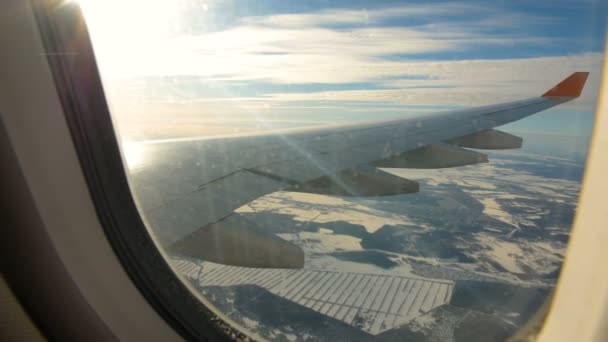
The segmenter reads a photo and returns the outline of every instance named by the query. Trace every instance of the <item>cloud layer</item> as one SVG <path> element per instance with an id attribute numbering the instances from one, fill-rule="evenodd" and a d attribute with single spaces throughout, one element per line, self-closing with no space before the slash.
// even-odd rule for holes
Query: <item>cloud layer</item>
<path id="1" fill-rule="evenodd" d="M 548 33 L 554 25 L 564 25 L 563 19 L 555 16 L 546 16 L 487 5 L 461 3 L 424 4 L 372 9 L 336 9 L 297 13 L 244 16 L 232 25 L 216 31 L 176 30 L 170 21 L 143 22 L 134 29 L 131 21 L 114 17 L 111 26 L 99 24 L 101 20 L 91 20 L 94 43 L 105 79 L 121 90 L 116 103 L 129 102 L 135 93 L 140 100 L 152 102 L 205 103 L 208 109 L 222 107 L 222 111 L 261 110 L 269 108 L 309 107 L 346 104 L 343 108 L 352 109 L 352 102 L 370 102 L 378 105 L 365 107 L 371 112 L 390 106 L 473 106 L 539 95 L 574 71 L 588 70 L 592 73 L 582 98 L 570 107 L 591 111 L 595 104 L 602 60 L 602 53 L 574 51 L 569 55 L 547 56 L 536 53 L 523 57 L 511 57 L 529 51 L 538 51 L 569 42 Z M 170 96 L 149 95 L 157 93 L 132 86 L 135 79 L 161 77 L 171 85 Z M 275 87 L 251 95 L 234 93 L 233 86 L 243 85 L 270 84 Z M 201 18 L 212 20 L 211 10 L 197 6 Z M 292 90 L 292 85 L 309 85 L 306 91 Z M 318 85 L 338 85 L 329 91 Z M 503 54 L 506 58 L 485 58 Z M 193 91 L 193 83 L 201 86 Z M 209 92 L 210 84 L 217 89 Z"/>

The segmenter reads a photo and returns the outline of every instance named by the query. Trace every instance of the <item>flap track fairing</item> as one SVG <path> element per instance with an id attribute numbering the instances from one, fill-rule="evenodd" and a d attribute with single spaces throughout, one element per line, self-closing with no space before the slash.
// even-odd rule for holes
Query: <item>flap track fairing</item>
<path id="1" fill-rule="evenodd" d="M 475 164 L 488 162 L 487 156 L 477 152 L 464 149 L 446 144 L 433 144 L 377 161 L 372 164 L 377 167 L 392 168 L 432 169 L 445 168 Z"/>
<path id="2" fill-rule="evenodd" d="M 381 170 L 368 166 L 363 166 L 344 170 L 336 174 L 325 176 L 303 183 L 294 185 L 284 190 L 289 191 L 302 192 L 336 196 L 365 197 L 385 196 L 419 192 L 419 185 L 417 182 L 402 178 Z"/>
<path id="3" fill-rule="evenodd" d="M 448 143 L 457 146 L 469 148 L 493 150 L 512 149 L 521 148 L 523 140 L 522 138 L 497 130 L 490 129 L 456 138 L 446 141 Z"/>

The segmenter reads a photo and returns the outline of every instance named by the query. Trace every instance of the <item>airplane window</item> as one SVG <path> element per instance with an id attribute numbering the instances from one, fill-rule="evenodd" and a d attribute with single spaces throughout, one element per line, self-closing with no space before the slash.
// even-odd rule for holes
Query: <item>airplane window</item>
<path id="1" fill-rule="evenodd" d="M 327 1 L 316 2 L 81 0 L 133 195 L 150 233 L 174 269 L 218 316 L 254 338 L 278 340 L 496 341 L 508 339 L 527 323 L 550 297 L 558 279 L 576 207 L 597 100 L 606 27 L 604 3 L 571 1 L 522 3 L 459 2 Z"/>

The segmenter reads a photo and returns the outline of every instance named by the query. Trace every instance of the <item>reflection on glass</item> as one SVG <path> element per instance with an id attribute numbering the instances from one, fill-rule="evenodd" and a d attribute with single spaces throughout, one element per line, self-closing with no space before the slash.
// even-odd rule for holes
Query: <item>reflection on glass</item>
<path id="1" fill-rule="evenodd" d="M 294 340 L 312 339 L 449 340 L 505 340 L 529 320 L 555 287 L 568 241 L 585 162 L 599 82 L 605 24 L 600 3 L 494 4 L 473 1 L 462 3 L 395 3 L 371 2 L 366 6 L 331 1 L 318 8 L 305 3 L 266 2 L 130 2 L 83 2 L 104 83 L 123 142 L 122 147 L 135 197 L 161 248 L 165 248 L 175 267 L 216 310 L 246 330 L 266 338 Z M 453 159 L 455 144 L 433 129 L 458 131 L 460 126 L 481 127 L 496 118 L 490 114 L 447 124 L 434 116 L 437 111 L 465 116 L 467 108 L 537 97 L 577 70 L 591 72 L 580 97 L 498 129 L 524 139 L 522 148 L 457 153 L 478 160 L 447 169 L 439 165 Z M 399 168 L 385 161 L 387 156 L 415 149 L 422 167 Z M 411 121 L 391 121 L 374 134 L 369 122 L 403 118 Z M 378 140 L 386 144 L 375 159 L 371 157 Z M 543 103 L 520 102 L 519 106 L 544 106 L 546 98 L 535 98 Z M 354 132 L 340 125 L 360 124 Z M 447 156 L 431 163 L 431 155 Z"/>

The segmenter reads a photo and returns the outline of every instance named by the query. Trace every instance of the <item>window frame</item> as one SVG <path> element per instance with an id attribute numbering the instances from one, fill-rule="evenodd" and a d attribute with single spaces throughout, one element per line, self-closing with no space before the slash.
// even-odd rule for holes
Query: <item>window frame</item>
<path id="1" fill-rule="evenodd" d="M 203 303 L 173 270 L 151 237 L 139 213 L 130 189 L 118 142 L 83 13 L 78 4 L 52 0 L 33 0 L 32 5 L 38 29 L 55 86 L 71 136 L 99 221 L 114 252 L 131 280 L 150 305 L 178 334 L 187 340 L 231 340 L 237 337 L 248 337 L 234 325 L 226 322 Z"/>
<path id="2" fill-rule="evenodd" d="M 132 281 L 154 309 L 183 337 L 190 340 L 213 339 L 230 339 L 247 335 L 230 324 L 221 324 L 222 319 L 200 301 L 174 272 L 150 236 L 133 200 L 108 106 L 82 13 L 76 4 L 62 4 L 58 1 L 32 0 L 40 33 L 56 87 L 80 162 L 99 220 L 112 247 Z M 545 327 L 544 317 L 547 312 L 539 311 L 538 326 L 531 331 L 520 328 L 527 335 Z M 601 133 L 594 127 L 593 140 Z M 567 255 L 571 255 L 574 248 L 569 245 Z M 558 289 L 564 277 L 560 273 Z M 547 303 L 552 304 L 553 297 L 548 297 Z M 551 305 L 544 305 L 545 310 Z"/>

